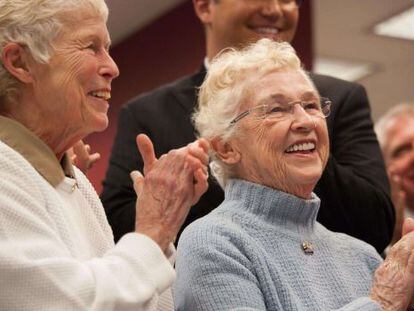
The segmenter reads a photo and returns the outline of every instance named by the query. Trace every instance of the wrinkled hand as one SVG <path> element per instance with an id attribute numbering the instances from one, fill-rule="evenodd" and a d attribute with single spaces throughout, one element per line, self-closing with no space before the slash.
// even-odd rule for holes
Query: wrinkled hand
<path id="1" fill-rule="evenodd" d="M 403 225 L 403 235 L 405 235 L 411 232 L 414 232 L 414 219 L 410 218 L 408 219 L 410 220 L 406 220 Z M 410 304 L 409 309 L 408 307 L 407 311 L 414 311 L 414 293 L 413 293 Z"/>
<path id="2" fill-rule="evenodd" d="M 89 169 L 91 169 L 94 164 L 100 159 L 100 153 L 95 153 L 91 154 L 90 152 L 91 150 L 90 145 L 86 144 L 80 139 L 73 147 L 68 150 L 68 154 L 70 158 L 72 163 L 76 166 L 86 175 Z"/>
<path id="3" fill-rule="evenodd" d="M 409 218 L 405 220 L 402 231 L 403 237 L 391 249 L 386 259 L 375 272 L 373 284 L 371 291 L 371 299 L 375 300 L 381 305 L 381 309 L 385 311 L 406 311 L 410 305 L 414 294 L 414 220 Z"/>
<path id="4" fill-rule="evenodd" d="M 207 189 L 208 185 L 207 178 L 208 153 L 209 145 L 207 141 L 203 139 L 198 140 L 185 147 L 171 151 L 157 159 L 155 155 L 151 140 L 145 135 L 140 134 L 137 138 L 137 144 L 144 163 L 144 177 L 137 171 L 130 173 L 134 183 L 134 188 L 138 196 L 136 206 L 136 232 L 145 234 L 157 242 L 164 253 L 177 234 L 185 219 L 191 206 L 195 204 Z"/>

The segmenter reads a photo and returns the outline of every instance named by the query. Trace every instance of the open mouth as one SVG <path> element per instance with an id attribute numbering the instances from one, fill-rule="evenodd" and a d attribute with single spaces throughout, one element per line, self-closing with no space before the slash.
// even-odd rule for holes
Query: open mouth
<path id="1" fill-rule="evenodd" d="M 274 40 L 276 40 L 280 35 L 281 29 L 273 26 L 252 26 L 248 28 L 259 36 L 264 38 L 268 38 Z"/>
<path id="2" fill-rule="evenodd" d="M 254 31 L 262 35 L 269 36 L 275 36 L 279 33 L 279 29 L 274 27 L 256 27 L 251 29 L 255 30 Z"/>
<path id="3" fill-rule="evenodd" d="M 288 147 L 285 151 L 287 153 L 311 153 L 315 151 L 315 143 L 313 142 L 302 142 L 300 143 L 296 143 Z"/>
<path id="4" fill-rule="evenodd" d="M 111 95 L 109 91 L 92 91 L 94 92 L 90 92 L 89 95 L 94 97 L 100 99 L 107 101 L 111 98 Z"/>

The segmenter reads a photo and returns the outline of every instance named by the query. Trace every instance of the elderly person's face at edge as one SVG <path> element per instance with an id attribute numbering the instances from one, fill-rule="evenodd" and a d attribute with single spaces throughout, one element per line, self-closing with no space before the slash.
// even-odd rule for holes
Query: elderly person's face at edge
<path id="1" fill-rule="evenodd" d="M 414 211 L 414 115 L 410 112 L 409 114 L 398 116 L 388 125 L 385 140 L 386 142 L 383 147 L 383 152 L 386 164 L 390 169 L 392 166 L 392 171 L 401 178 L 401 188 L 405 191 L 407 205 Z"/>
<path id="2" fill-rule="evenodd" d="M 37 134 L 42 140 L 46 142 L 60 160 L 66 150 L 80 139 L 93 132 L 104 130 L 108 124 L 107 112 L 108 110 L 112 79 L 118 76 L 118 68 L 108 53 L 110 41 L 104 18 L 86 9 L 80 12 L 72 12 L 64 17 L 64 24 L 61 31 L 53 42 L 54 50 L 50 59 L 46 64 L 36 62 L 31 56 L 27 48 L 22 47 L 15 43 L 9 43 L 3 48 L 6 69 L 21 82 L 18 95 L 16 107 L 6 114 L 20 122 Z"/>
<path id="3" fill-rule="evenodd" d="M 213 141 L 213 145 L 222 161 L 232 166 L 234 177 L 265 185 L 304 198 L 309 198 L 311 193 L 322 173 L 328 158 L 329 150 L 329 143 L 326 123 L 324 118 L 311 116 L 299 105 L 295 105 L 293 118 L 280 121 L 275 121 L 250 117 L 244 118 L 237 123 L 238 130 L 228 142 Z M 318 93 L 300 71 L 283 69 L 268 73 L 258 78 L 249 80 L 254 82 L 247 86 L 249 95 L 241 106 L 240 112 L 261 104 L 276 101 L 282 103 L 297 101 L 310 101 L 319 99 Z M 305 143 L 312 143 L 315 147 L 311 150 L 294 151 L 289 148 Z"/>

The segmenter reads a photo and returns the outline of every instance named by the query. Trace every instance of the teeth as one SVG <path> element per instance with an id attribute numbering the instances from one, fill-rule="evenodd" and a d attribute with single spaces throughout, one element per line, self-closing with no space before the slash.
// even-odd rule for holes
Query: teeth
<path id="1" fill-rule="evenodd" d="M 315 144 L 310 142 L 309 143 L 295 144 L 289 147 L 286 151 L 287 152 L 305 151 L 309 150 L 313 150 L 315 148 Z"/>
<path id="2" fill-rule="evenodd" d="M 91 92 L 91 95 L 95 97 L 105 99 L 103 100 L 108 100 L 112 97 L 111 96 L 110 92 L 106 91 L 94 91 L 96 92 Z"/>
<path id="3" fill-rule="evenodd" d="M 266 27 L 259 27 L 261 28 L 256 28 L 255 30 L 260 33 L 267 34 L 275 35 L 280 31 L 276 28 Z"/>

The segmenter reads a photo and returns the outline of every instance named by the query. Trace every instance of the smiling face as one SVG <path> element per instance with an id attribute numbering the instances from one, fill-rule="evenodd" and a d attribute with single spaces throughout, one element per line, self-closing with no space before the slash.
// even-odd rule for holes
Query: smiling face
<path id="1" fill-rule="evenodd" d="M 210 0 L 210 4 L 207 18 L 201 18 L 206 27 L 207 33 L 207 43 L 208 57 L 212 58 L 221 50 L 228 47 L 234 47 L 239 48 L 255 42 L 262 38 L 268 38 L 277 41 L 292 41 L 297 27 L 299 15 L 295 1 L 287 0 L 272 1 L 268 0 L 220 0 L 216 1 Z"/>
<path id="2" fill-rule="evenodd" d="M 84 11 L 76 13 L 76 18 L 63 26 L 63 30 L 53 43 L 55 51 L 47 64 L 35 63 L 32 68 L 33 76 L 33 99 L 36 104 L 37 112 L 42 115 L 42 119 L 48 122 L 56 135 L 62 135 L 61 139 L 79 139 L 93 132 L 104 130 L 108 124 L 107 114 L 111 89 L 111 82 L 119 73 L 118 68 L 108 53 L 110 40 L 105 22 L 102 17 Z"/>
<path id="3" fill-rule="evenodd" d="M 287 192 L 303 198 L 309 198 L 314 187 L 321 176 L 329 155 L 329 144 L 327 128 L 325 119 L 321 117 L 310 117 L 300 105 L 295 105 L 292 118 L 276 122 L 270 119 L 259 119 L 252 115 L 243 119 L 238 123 L 239 131 L 229 142 L 232 148 L 240 154 L 240 159 L 235 165 L 235 173 L 237 177 Z M 255 80 L 248 88 L 253 91 L 251 97 L 246 100 L 246 104 L 242 106 L 241 111 L 251 108 L 265 102 L 276 100 L 281 103 L 286 103 L 299 100 L 307 101 L 318 100 L 319 95 L 301 72 L 294 70 L 282 70 L 269 73 Z"/>
<path id="4" fill-rule="evenodd" d="M 386 148 L 384 148 L 384 155 L 387 166 L 392 168 L 395 173 L 401 177 L 401 186 L 407 196 L 406 201 L 410 208 L 414 211 L 414 115 L 404 115 L 393 120 L 388 129 L 386 138 L 387 142 Z"/>

